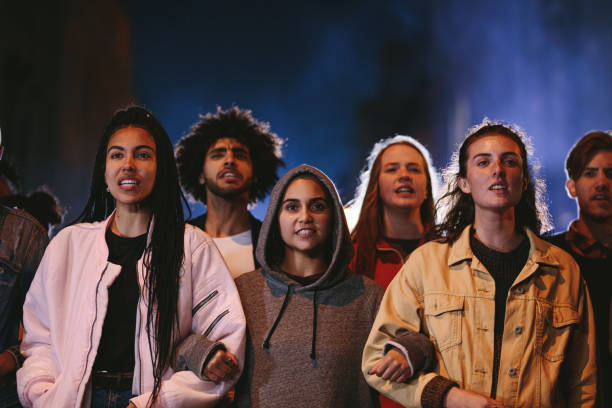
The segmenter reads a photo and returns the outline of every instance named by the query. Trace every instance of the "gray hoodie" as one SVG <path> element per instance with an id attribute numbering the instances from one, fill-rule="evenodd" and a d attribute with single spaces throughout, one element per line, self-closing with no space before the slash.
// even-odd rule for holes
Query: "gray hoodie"
<path id="1" fill-rule="evenodd" d="M 245 369 L 236 389 L 235 404 L 240 407 L 369 407 L 379 405 L 376 395 L 367 385 L 360 371 L 362 350 L 374 320 L 383 292 L 379 286 L 364 276 L 352 274 L 348 269 L 348 264 L 354 254 L 342 206 L 333 183 L 321 171 L 306 165 L 301 165 L 287 172 L 274 187 L 265 219 L 260 234 L 256 253 L 261 269 L 240 276 L 236 281 L 247 320 L 248 334 Z M 316 282 L 302 285 L 278 269 L 285 248 L 278 230 L 278 214 L 285 191 L 292 180 L 305 173 L 317 179 L 330 196 L 333 219 L 330 266 Z"/>

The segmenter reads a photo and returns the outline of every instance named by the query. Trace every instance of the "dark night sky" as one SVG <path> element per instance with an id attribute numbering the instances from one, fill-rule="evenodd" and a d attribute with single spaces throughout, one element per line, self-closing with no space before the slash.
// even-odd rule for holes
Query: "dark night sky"
<path id="1" fill-rule="evenodd" d="M 216 105 L 227 107 L 233 104 L 253 110 L 255 117 L 271 123 L 272 130 L 286 140 L 285 159 L 288 169 L 304 161 L 337 176 L 353 160 L 359 160 L 350 141 L 356 120 L 356 104 L 376 91 L 377 53 L 381 42 L 395 35 L 380 22 L 391 17 L 388 10 L 378 9 L 371 15 L 366 7 L 342 2 L 334 6 L 313 2 L 294 8 L 271 6 L 263 8 L 250 4 L 240 7 L 220 4 L 202 8 L 199 2 L 184 2 L 168 10 L 161 5 L 143 9 L 144 1 L 127 2 L 127 10 L 133 20 L 135 79 L 136 93 L 142 102 L 158 114 L 173 139 L 177 141 L 197 118 L 197 114 L 214 110 Z M 332 140 L 334 148 L 328 149 Z"/>
<path id="2" fill-rule="evenodd" d="M 609 52 L 611 6 L 605 1 L 557 2 L 518 0 L 507 4 L 487 1 L 439 1 L 333 2 L 313 1 L 289 6 L 286 2 L 258 4 L 187 1 L 166 4 L 137 0 L 124 0 L 124 6 L 131 20 L 133 41 L 134 83 L 136 98 L 158 116 L 175 142 L 186 133 L 199 114 L 235 104 L 253 110 L 255 118 L 270 122 L 272 130 L 287 141 L 284 156 L 288 168 L 304 162 L 320 167 L 336 181 L 344 199 L 349 199 L 368 145 L 395 132 L 421 137 L 419 127 L 408 125 L 380 134 L 367 135 L 366 143 L 357 141 L 364 105 L 379 104 L 405 93 L 405 112 L 420 112 L 421 104 L 427 105 L 430 140 L 425 141 L 434 154 L 435 165 L 444 166 L 453 147 L 469 127 L 486 117 L 516 122 L 532 137 L 549 187 L 549 195 L 556 228 L 564 228 L 575 214 L 575 206 L 565 195 L 562 162 L 568 149 L 581 135 L 594 128 L 610 129 L 612 57 Z M 389 69 L 384 50 L 396 43 L 407 44 L 407 52 Z M 259 204 L 254 212 L 261 218 L 266 205 Z"/>

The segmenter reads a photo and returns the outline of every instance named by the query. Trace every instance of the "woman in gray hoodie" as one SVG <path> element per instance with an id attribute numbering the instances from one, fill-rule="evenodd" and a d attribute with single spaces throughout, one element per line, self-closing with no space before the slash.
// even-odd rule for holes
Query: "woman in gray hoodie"
<path id="1" fill-rule="evenodd" d="M 377 398 L 360 373 L 361 354 L 383 293 L 380 287 L 368 278 L 351 273 L 347 266 L 354 253 L 340 200 L 331 180 L 318 170 L 305 164 L 286 172 L 273 189 L 256 252 L 261 268 L 241 276 L 236 281 L 247 319 L 248 334 L 245 370 L 236 388 L 235 402 L 238 407 L 344 407 L 366 407 L 377 406 Z"/>

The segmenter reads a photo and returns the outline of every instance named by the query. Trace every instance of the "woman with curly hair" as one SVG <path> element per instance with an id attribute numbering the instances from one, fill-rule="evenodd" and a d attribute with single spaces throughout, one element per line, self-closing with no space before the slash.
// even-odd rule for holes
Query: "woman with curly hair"
<path id="1" fill-rule="evenodd" d="M 134 406 L 204 406 L 213 404 L 224 395 L 242 365 L 245 339 L 245 321 L 236 289 L 223 260 L 209 237 L 198 229 L 184 225 L 181 194 L 170 140 L 160 123 L 144 108 L 134 106 L 115 113 L 102 136 L 96 156 L 89 199 L 76 223 L 62 230 L 49 244 L 25 301 L 23 318 L 25 333 L 21 349 L 27 360 L 17 374 L 20 399 L 25 406 L 91 406 L 95 407 Z M 169 368 L 175 344 L 191 333 L 198 335 L 203 357 L 194 373 L 188 371 L 176 372 Z"/>
<path id="2" fill-rule="evenodd" d="M 533 177 L 529 165 L 528 142 L 522 132 L 513 126 L 486 121 L 470 130 L 445 174 L 447 189 L 437 208 L 447 210 L 442 223 L 435 228 L 439 238 L 416 249 L 387 289 L 364 351 L 362 369 L 370 385 L 407 407 L 591 407 L 596 403 L 595 330 L 589 296 L 576 264 L 569 255 L 538 237 L 549 226 L 547 209 L 543 203 L 541 181 Z M 385 345 L 396 340 L 406 329 L 427 334 L 435 344 L 437 360 L 432 371 L 419 374 L 414 380 L 403 383 L 390 381 L 368 373 L 380 358 Z"/>

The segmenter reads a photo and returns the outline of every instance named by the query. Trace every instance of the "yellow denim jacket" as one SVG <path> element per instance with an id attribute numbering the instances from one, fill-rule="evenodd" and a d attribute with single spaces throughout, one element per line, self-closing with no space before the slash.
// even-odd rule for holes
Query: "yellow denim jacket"
<path id="1" fill-rule="evenodd" d="M 495 282 L 484 266 L 473 254 L 469 246 L 470 227 L 452 245 L 432 241 L 414 251 L 386 291 L 363 353 L 362 370 L 369 384 L 384 394 L 408 407 L 420 407 L 423 388 L 437 374 L 456 381 L 460 387 L 489 396 L 492 384 L 495 300 Z M 595 328 L 589 295 L 576 263 L 566 252 L 540 239 L 526 229 L 530 245 L 529 258 L 508 292 L 496 397 L 507 407 L 590 407 L 595 405 L 596 387 L 596 365 Z M 433 372 L 421 374 L 409 383 L 393 383 L 367 373 L 381 357 L 384 344 L 389 340 L 400 335 L 405 328 L 427 334 L 435 345 L 437 362 Z"/>

